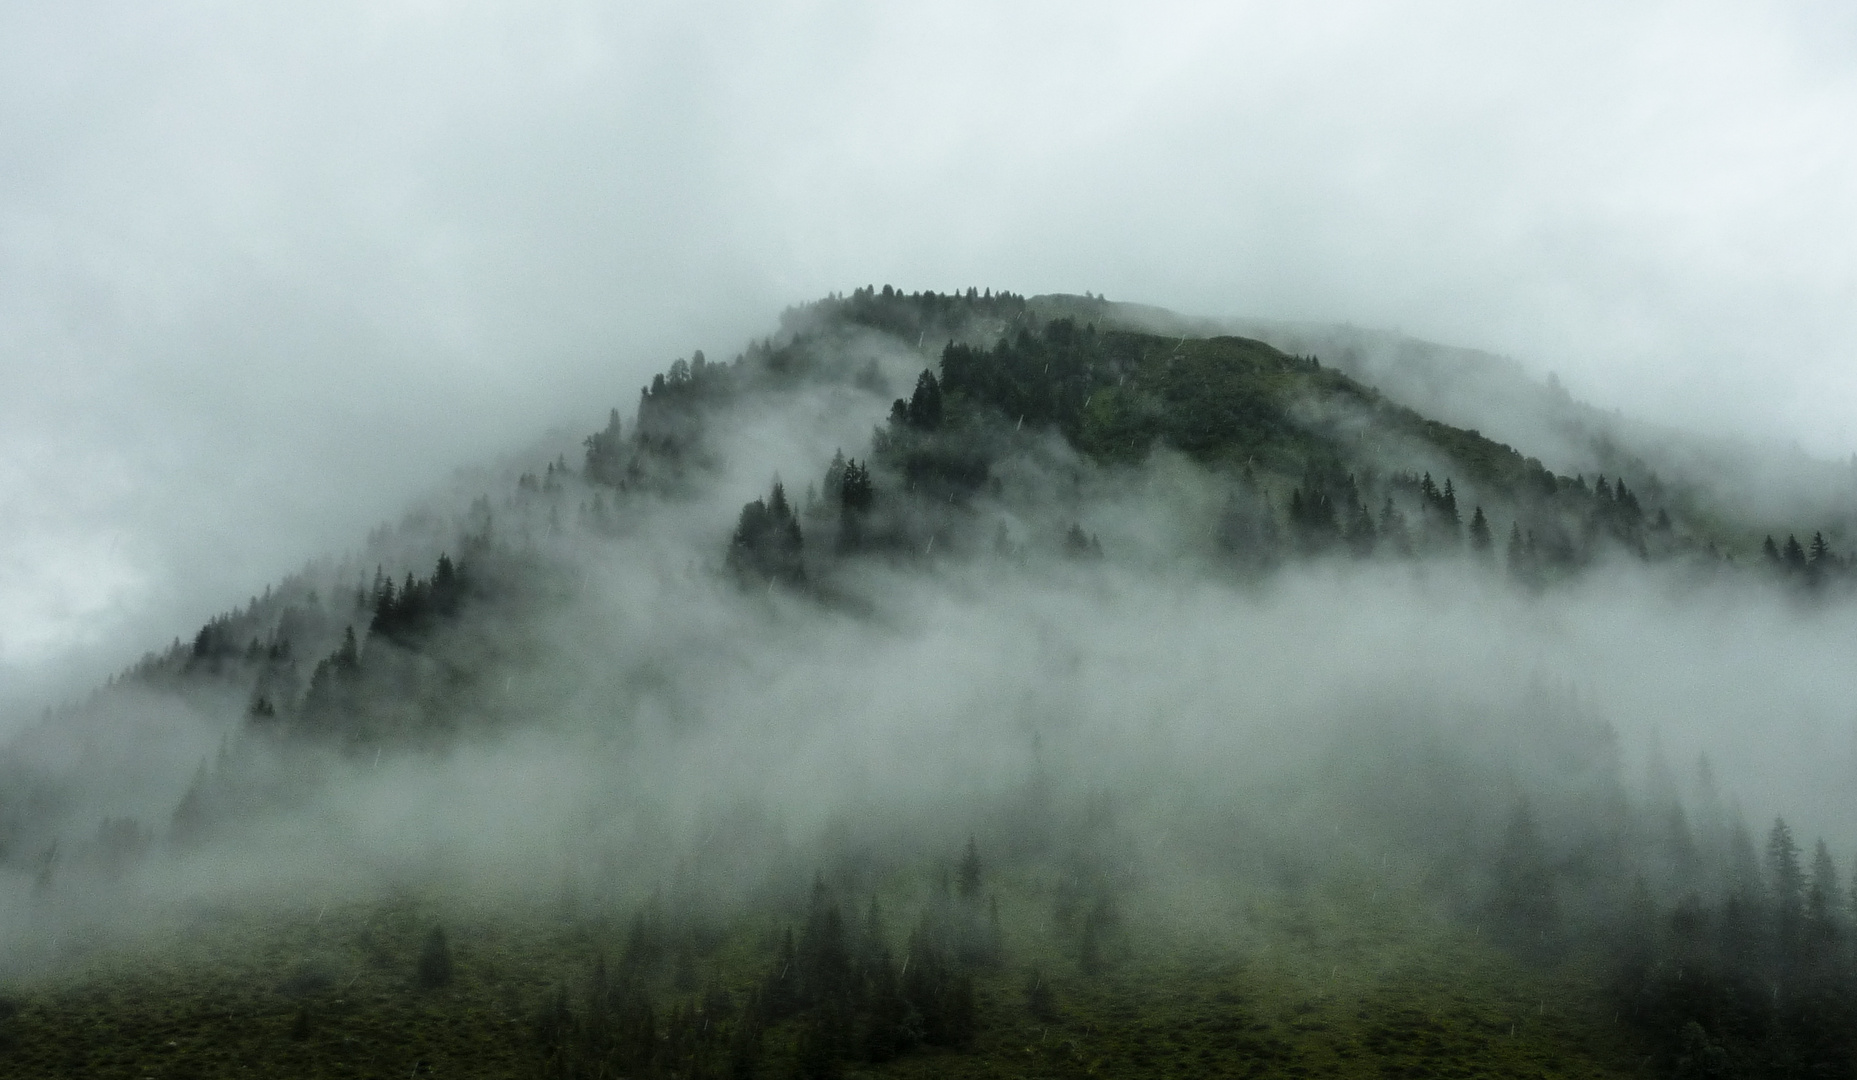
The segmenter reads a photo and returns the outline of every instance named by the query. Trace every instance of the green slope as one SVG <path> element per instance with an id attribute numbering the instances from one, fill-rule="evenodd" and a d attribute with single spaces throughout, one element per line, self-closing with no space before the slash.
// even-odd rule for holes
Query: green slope
<path id="1" fill-rule="evenodd" d="M 1221 899 L 1234 937 L 1207 937 L 1203 896 L 1160 901 L 1149 918 L 1135 918 L 1101 972 L 1081 971 L 1072 939 L 1055 930 L 1044 891 L 1026 881 L 998 889 L 1006 937 L 1004 962 L 977 972 L 978 1026 L 968 1047 L 916 1049 L 884 1064 L 842 1062 L 842 1075 L 993 1077 L 1279 1076 L 1600 1077 L 1637 1075 L 1647 1052 L 1612 1021 L 1591 978 L 1577 964 L 1551 971 L 1530 968 L 1434 916 L 1413 897 L 1388 898 L 1362 880 L 1308 891 Z M 624 921 L 569 920 L 528 910 L 441 908 L 407 898 L 395 903 L 308 908 L 270 917 L 227 913 L 96 952 L 74 969 L 12 987 L 1 1027 L 0 1077 L 426 1076 L 496 1077 L 549 1075 L 536 1021 L 561 988 L 579 1010 L 594 956 L 625 953 Z M 647 977 L 663 1043 L 671 1013 L 728 992 L 716 1026 L 728 1026 L 767 970 L 779 921 L 756 915 L 706 934 L 682 979 L 668 962 Z M 448 985 L 422 990 L 415 969 L 428 928 L 448 924 L 455 976 Z M 770 1027 L 756 1077 L 796 1076 L 797 1019 Z M 660 1060 L 638 1075 L 719 1075 Z M 1036 977 L 1050 991 L 1049 1001 L 1035 1006 L 1026 991 Z"/>

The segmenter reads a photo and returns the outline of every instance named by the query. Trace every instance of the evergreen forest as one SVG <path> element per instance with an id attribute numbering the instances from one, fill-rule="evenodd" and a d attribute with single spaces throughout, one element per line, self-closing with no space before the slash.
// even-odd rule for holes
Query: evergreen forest
<path id="1" fill-rule="evenodd" d="M 1093 297 L 902 291 L 885 284 L 798 305 L 730 358 L 678 357 L 485 485 L 452 491 L 156 649 L 88 695 L 51 709 L 0 748 L 0 1076 L 999 1077 L 1857 1077 L 1857 746 L 1848 635 L 1857 628 L 1857 475 L 1790 505 L 1595 419 L 1555 446 L 1510 445 L 1504 413 L 1464 428 L 1302 331 L 1208 325 Z"/>

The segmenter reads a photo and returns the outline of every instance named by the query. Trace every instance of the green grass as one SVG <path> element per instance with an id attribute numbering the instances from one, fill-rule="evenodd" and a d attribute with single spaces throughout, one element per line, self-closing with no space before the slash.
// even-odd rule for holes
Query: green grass
<path id="1" fill-rule="evenodd" d="M 1643 1075 L 1644 1052 L 1602 1007 L 1596 983 L 1576 962 L 1549 973 L 1526 966 L 1433 915 L 1413 897 L 1392 897 L 1364 883 L 1339 883 L 1294 894 L 1155 893 L 1129 897 L 1129 931 L 1117 961 L 1095 976 L 1079 971 L 1073 938 L 1056 928 L 1045 889 L 1020 881 L 999 888 L 1007 959 L 979 977 L 981 1032 L 968 1051 L 919 1051 L 880 1067 L 849 1064 L 845 1074 L 908 1077 L 1484 1077 L 1602 1077 Z M 530 1020 L 558 985 L 578 993 L 596 953 L 619 954 L 626 922 L 571 922 L 537 912 L 446 910 L 408 900 L 270 916 L 225 913 L 107 948 L 6 988 L 17 1012 L 0 1024 L 0 1077 L 496 1077 L 534 1075 L 539 1063 Z M 724 930 L 696 965 L 700 979 L 740 993 L 755 982 L 771 955 L 776 920 L 753 917 Z M 413 979 L 420 943 L 441 915 L 452 942 L 456 977 L 447 987 L 422 991 Z M 1055 1013 L 1041 1020 L 1029 1008 L 1024 987 L 1035 966 L 1054 991 Z M 884 899 L 894 937 L 907 930 L 907 890 Z M 784 1075 L 787 1031 L 771 1032 L 767 1075 Z M 667 971 L 657 989 L 661 1015 L 674 997 Z"/>

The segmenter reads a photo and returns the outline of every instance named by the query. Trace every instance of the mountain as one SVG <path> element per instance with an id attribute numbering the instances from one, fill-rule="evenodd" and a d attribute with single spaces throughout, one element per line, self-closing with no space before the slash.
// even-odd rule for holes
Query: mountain
<path id="1" fill-rule="evenodd" d="M 1425 416 L 1529 449 L 1556 471 L 1570 475 L 1627 475 L 1653 482 L 1694 518 L 1707 519 L 1742 554 L 1756 553 L 1766 532 L 1823 532 L 1836 548 L 1849 549 L 1853 533 L 1852 507 L 1857 506 L 1857 462 L 1835 463 L 1817 459 L 1795 448 L 1728 436 L 1712 436 L 1639 421 L 1574 399 L 1553 375 L 1535 381 L 1515 361 L 1476 350 L 1441 345 L 1387 332 L 1350 326 L 1251 319 L 1195 319 L 1144 306 L 1067 296 L 1037 299 L 1049 312 L 1125 324 L 1160 334 L 1239 335 L 1259 339 L 1287 353 L 1314 355 Z"/>
<path id="2" fill-rule="evenodd" d="M 1539 1075 L 1847 1075 L 1857 1057 L 1852 905 L 1830 848 L 1776 819 L 1761 854 L 1742 806 L 1767 804 L 1842 836 L 1841 766 L 1812 725 L 1838 698 L 1833 670 L 1850 605 L 1849 508 L 1833 465 L 1781 489 L 1749 481 L 1732 446 L 1625 423 L 1495 358 L 1352 329 L 1200 320 L 1085 296 L 901 293 L 885 285 L 798 306 L 731 360 L 678 359 L 583 438 L 373 534 L 359 553 L 307 567 L 25 732 L 0 754 L 0 860 L 5 908 L 4 1072 L 143 1075 L 142 1070 L 683 1076 L 980 1075 Z M 1698 761 L 1686 774 L 1667 765 L 1666 742 Z"/>

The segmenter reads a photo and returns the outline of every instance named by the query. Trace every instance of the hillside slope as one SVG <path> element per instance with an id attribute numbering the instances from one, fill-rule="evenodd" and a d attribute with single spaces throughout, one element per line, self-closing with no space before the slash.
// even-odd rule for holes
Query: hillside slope
<path id="1" fill-rule="evenodd" d="M 1706 680 L 1747 648 L 1733 612 L 1754 612 L 1752 633 L 1808 646 L 1806 688 L 1827 685 L 1852 573 L 1823 538 L 1731 561 L 1741 530 L 1649 474 L 1566 475 L 1523 448 L 1425 414 L 1324 358 L 1229 334 L 1164 334 L 1092 299 L 896 292 L 886 286 L 806 304 L 731 360 L 678 359 L 579 443 L 377 533 L 354 555 L 307 567 L 33 728 L 0 752 L 1 1041 L 14 1074 L 466 1074 L 734 1076 L 931 1075 L 1850 1075 L 1857 1062 L 1857 905 L 1830 850 L 1775 820 L 1764 848 L 1705 758 L 1680 781 L 1659 756 L 1636 768 L 1609 707 L 1660 697 L 1749 726 Z M 1607 649 L 1631 657 L 1629 694 L 1581 687 Z M 1677 645 L 1697 609 L 1729 645 L 1693 661 Z M 1776 648 L 1762 721 L 1788 698 Z"/>

